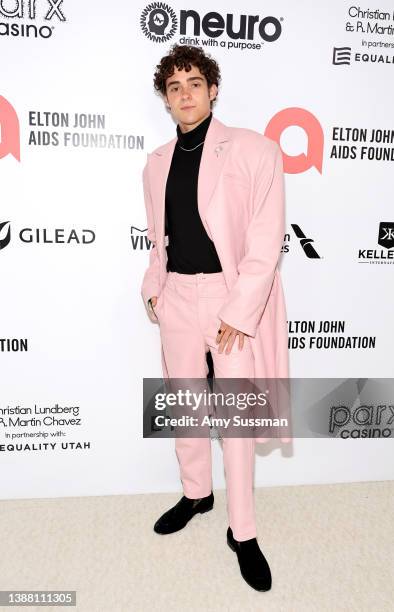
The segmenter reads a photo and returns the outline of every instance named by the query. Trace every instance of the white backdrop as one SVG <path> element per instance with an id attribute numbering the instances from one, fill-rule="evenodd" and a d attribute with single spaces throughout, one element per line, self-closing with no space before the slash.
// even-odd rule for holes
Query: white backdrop
<path id="1" fill-rule="evenodd" d="M 36 0 L 30 14 L 27 1 L 1 0 L 0 5 L 0 178 L 1 182 L 0 251 L 0 481 L 2 498 L 114 494 L 181 490 L 173 440 L 142 439 L 142 378 L 161 376 L 159 328 L 148 321 L 140 295 L 142 277 L 149 260 L 141 176 L 147 153 L 174 136 L 176 126 L 152 86 L 154 67 L 173 44 L 194 36 L 221 65 L 222 81 L 214 114 L 226 124 L 251 128 L 278 139 L 285 157 L 287 218 L 281 269 L 288 311 L 292 377 L 392 377 L 393 305 L 393 210 L 391 189 L 394 156 L 392 107 L 394 3 L 380 2 L 379 13 L 359 14 L 352 3 L 339 0 L 320 4 L 304 1 L 247 2 L 242 9 L 244 16 L 273 17 L 281 32 L 275 41 L 263 40 L 256 27 L 253 39 L 232 39 L 227 30 L 212 38 L 213 29 L 231 13 L 237 30 L 241 13 L 237 3 L 216 1 L 210 29 L 195 34 L 191 18 L 182 31 L 183 11 L 194 10 L 195 21 L 213 10 L 209 2 L 138 5 L 124 1 Z M 256 461 L 256 486 L 389 479 L 393 478 L 392 440 L 295 440 L 290 449 L 259 445 Z M 224 487 L 222 455 L 218 441 L 213 441 L 214 487 Z M 319 256 L 311 259 L 303 249 L 294 224 L 300 228 Z M 316 333 L 321 321 L 343 322 L 341 332 Z M 336 336 L 354 337 L 355 348 L 334 348 Z M 297 332 L 297 321 L 315 322 L 315 333 Z M 62 421 L 44 421 L 43 409 L 57 406 L 71 410 L 45 415 Z M 385 143 L 369 142 L 374 130 L 387 130 Z M 75 114 L 92 122 L 74 127 Z M 332 346 L 316 349 L 311 336 Z M 338 140 L 340 128 L 355 138 Z M 357 139 L 354 128 L 366 133 L 366 142 Z M 148 21 L 153 10 L 161 17 L 163 35 L 159 19 Z M 386 237 L 385 245 L 378 244 L 379 229 Z M 275 30 L 271 22 L 264 31 L 270 36 Z M 356 348 L 361 337 L 369 348 Z M 361 157 L 364 145 L 371 158 Z M 259 47 L 239 49 L 238 43 Z M 311 164 L 321 157 L 321 169 Z"/>

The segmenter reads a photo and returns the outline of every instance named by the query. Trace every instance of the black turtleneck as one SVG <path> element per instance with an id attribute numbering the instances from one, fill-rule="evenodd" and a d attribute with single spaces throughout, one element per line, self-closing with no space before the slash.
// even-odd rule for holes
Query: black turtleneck
<path id="1" fill-rule="evenodd" d="M 206 233 L 198 211 L 197 196 L 198 175 L 204 140 L 212 117 L 212 111 L 209 116 L 189 132 L 182 133 L 178 124 L 176 129 L 178 138 L 174 151 L 166 184 L 165 205 L 165 233 L 168 237 L 167 256 L 168 256 L 167 271 L 172 271 L 189 274 L 221 272 L 222 268 L 213 242 Z M 194 150 L 184 151 L 181 147 Z"/>

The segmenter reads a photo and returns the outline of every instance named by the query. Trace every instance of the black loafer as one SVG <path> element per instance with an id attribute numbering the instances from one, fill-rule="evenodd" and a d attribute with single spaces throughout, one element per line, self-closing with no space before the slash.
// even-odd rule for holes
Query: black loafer
<path id="1" fill-rule="evenodd" d="M 212 509 L 214 504 L 214 496 L 212 491 L 209 496 L 198 499 L 191 499 L 184 496 L 180 499 L 176 505 L 164 513 L 156 522 L 153 529 L 157 534 L 170 534 L 184 528 L 191 518 L 198 513 L 204 513 Z"/>
<path id="2" fill-rule="evenodd" d="M 242 576 L 249 586 L 259 591 L 267 591 L 271 589 L 272 583 L 272 578 L 270 568 L 266 559 L 259 547 L 256 537 L 251 539 L 239 542 L 234 539 L 232 529 L 228 526 L 227 535 L 227 542 L 229 546 L 237 555 L 241 573 Z"/>

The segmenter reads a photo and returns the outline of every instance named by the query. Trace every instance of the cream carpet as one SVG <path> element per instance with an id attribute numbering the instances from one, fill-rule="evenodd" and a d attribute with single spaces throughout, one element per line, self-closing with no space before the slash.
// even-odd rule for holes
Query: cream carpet
<path id="1" fill-rule="evenodd" d="M 270 564 L 273 578 L 272 590 L 266 593 L 256 592 L 244 582 L 239 572 L 236 556 L 226 544 L 227 517 L 224 490 L 216 490 L 214 511 L 194 517 L 184 530 L 165 536 L 156 535 L 151 528 L 155 520 L 180 498 L 181 492 L 168 494 L 0 501 L 1 543 L 0 590 L 77 590 L 77 607 L 78 612 L 212 611 L 317 612 L 364 611 L 381 612 L 394 610 L 394 516 L 394 482 L 384 481 L 366 483 L 260 488 L 255 490 L 259 543 Z M 22 610 L 63 610 L 55 607 L 13 607 Z"/>

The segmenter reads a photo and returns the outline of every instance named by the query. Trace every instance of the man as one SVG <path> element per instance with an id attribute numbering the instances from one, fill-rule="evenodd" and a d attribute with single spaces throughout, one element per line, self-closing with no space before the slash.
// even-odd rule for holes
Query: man
<path id="1" fill-rule="evenodd" d="M 284 195 L 282 155 L 278 144 L 253 130 L 227 127 L 212 115 L 212 106 L 218 95 L 220 72 L 217 63 L 200 48 L 175 44 L 169 54 L 158 64 L 154 79 L 155 89 L 160 92 L 177 125 L 175 138 L 150 153 L 142 175 L 148 226 L 148 237 L 152 243 L 148 268 L 144 275 L 141 292 L 151 320 L 159 323 L 164 378 L 200 379 L 207 376 L 206 352 L 211 351 L 216 378 L 288 377 L 288 361 L 286 313 L 281 283 L 277 266 L 284 235 Z M 272 582 L 270 568 L 257 542 L 253 489 L 255 443 L 266 439 L 223 437 L 223 450 L 229 523 L 227 534 L 228 545 L 236 552 L 242 576 L 249 585 L 260 591 L 270 590 Z M 213 505 L 210 438 L 177 438 L 175 444 L 184 494 L 177 504 L 158 519 L 153 529 L 158 533 L 167 534 L 182 529 L 195 514 L 210 511 Z"/>

